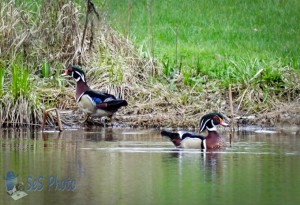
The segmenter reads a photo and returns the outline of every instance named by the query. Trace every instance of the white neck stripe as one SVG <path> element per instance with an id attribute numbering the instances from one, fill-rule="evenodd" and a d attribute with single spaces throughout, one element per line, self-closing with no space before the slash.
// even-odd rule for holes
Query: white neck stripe
<path id="1" fill-rule="evenodd" d="M 84 95 L 84 91 L 78 98 L 76 101 L 76 103 L 78 103 L 83 95 Z"/>
<path id="2" fill-rule="evenodd" d="M 211 128 L 206 127 L 207 130 L 210 131 L 217 131 L 216 127 L 215 126 Z"/>
<path id="3" fill-rule="evenodd" d="M 211 120 L 211 122 L 214 128 L 214 125 L 215 127 L 213 120 Z"/>
<path id="4" fill-rule="evenodd" d="M 209 118 L 203 125 L 201 122 L 200 131 L 201 133 L 203 131 L 205 127 L 204 127 L 207 123 L 209 120 Z"/>

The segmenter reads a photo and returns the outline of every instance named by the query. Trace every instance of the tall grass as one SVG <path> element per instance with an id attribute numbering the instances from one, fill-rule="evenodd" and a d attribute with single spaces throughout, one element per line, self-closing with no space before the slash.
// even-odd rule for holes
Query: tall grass
<path id="1" fill-rule="evenodd" d="M 60 75 L 62 66 L 61 62 L 66 60 L 70 62 L 77 59 L 74 53 L 70 53 L 71 49 L 76 49 L 74 45 L 69 42 L 76 32 L 76 24 L 69 26 L 74 16 L 73 5 L 64 0 L 60 0 L 50 5 L 50 1 L 45 1 L 40 4 L 32 1 L 28 2 L 10 1 L 1 2 L 0 14 L 0 18 L 3 19 L 3 24 L 0 28 L 0 92 L 1 96 L 0 101 L 0 126 L 17 126 L 39 124 L 41 121 L 42 110 L 53 103 L 54 98 L 50 94 L 62 85 L 54 74 Z M 49 12 L 43 12 L 47 7 Z M 52 71 L 51 73 L 49 61 L 51 63 Z M 51 75 L 52 81 L 48 81 Z M 72 32 L 72 36 L 67 36 Z"/>

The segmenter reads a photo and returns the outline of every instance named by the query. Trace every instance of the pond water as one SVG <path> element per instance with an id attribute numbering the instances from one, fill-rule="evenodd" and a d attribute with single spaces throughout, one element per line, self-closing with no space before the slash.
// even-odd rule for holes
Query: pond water
<path id="1" fill-rule="evenodd" d="M 198 150 L 176 150 L 168 139 L 161 137 L 158 130 L 116 129 L 100 128 L 94 129 L 66 130 L 61 133 L 53 132 L 41 133 L 41 131 L 0 129 L 0 168 L 1 181 L 0 192 L 0 204 L 113 204 L 144 204 L 174 204 L 265 204 L 300 204 L 300 136 L 294 133 L 281 133 L 246 131 L 235 132 L 229 144 L 229 131 L 221 130 L 222 135 L 227 139 L 228 143 L 226 150 L 204 153 Z M 13 171 L 17 178 L 18 182 L 23 182 L 24 190 L 28 195 L 16 201 L 7 194 L 4 178 L 8 171 Z"/>

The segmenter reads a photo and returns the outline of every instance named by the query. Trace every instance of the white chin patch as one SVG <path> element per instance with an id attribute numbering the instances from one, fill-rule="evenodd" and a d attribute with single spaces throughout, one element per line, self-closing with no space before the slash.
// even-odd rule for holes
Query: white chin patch
<path id="1" fill-rule="evenodd" d="M 208 131 L 217 131 L 216 127 L 215 126 L 211 128 L 206 127 Z"/>
<path id="2" fill-rule="evenodd" d="M 75 72 L 80 76 L 76 79 L 76 83 L 77 82 L 81 79 L 84 83 L 85 81 L 84 75 L 83 75 L 80 73 L 76 71 Z"/>

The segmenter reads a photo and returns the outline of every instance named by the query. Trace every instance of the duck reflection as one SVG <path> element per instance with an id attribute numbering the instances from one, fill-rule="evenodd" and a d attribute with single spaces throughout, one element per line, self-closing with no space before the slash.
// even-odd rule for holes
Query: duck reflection
<path id="1" fill-rule="evenodd" d="M 168 159 L 164 160 L 166 163 L 170 163 L 170 159 L 174 165 L 174 163 L 178 163 L 178 173 L 182 178 L 187 177 L 182 173 L 190 172 L 190 170 L 186 170 L 192 168 L 199 171 L 196 174 L 201 181 L 214 183 L 219 180 L 222 180 L 224 167 L 223 157 L 224 155 L 224 150 L 216 150 L 212 152 L 198 151 L 189 151 L 177 149 L 172 152 L 168 154 Z"/>
<path id="2" fill-rule="evenodd" d="M 86 140 L 91 141 L 97 142 L 100 141 L 113 141 L 114 139 L 114 134 L 112 129 L 110 128 L 102 128 L 104 129 L 96 130 L 97 131 L 93 130 L 86 129 L 84 135 Z"/>
<path id="3" fill-rule="evenodd" d="M 201 155 L 200 166 L 201 168 L 200 169 L 203 173 L 204 180 L 208 182 L 214 182 L 222 178 L 223 169 L 224 165 L 222 159 L 222 153 L 218 152 L 211 152 L 207 153 L 202 153 Z"/>

